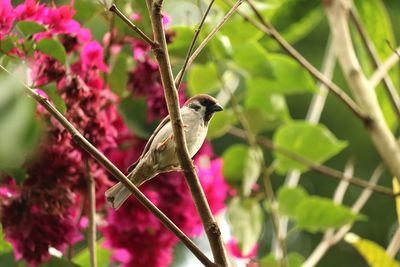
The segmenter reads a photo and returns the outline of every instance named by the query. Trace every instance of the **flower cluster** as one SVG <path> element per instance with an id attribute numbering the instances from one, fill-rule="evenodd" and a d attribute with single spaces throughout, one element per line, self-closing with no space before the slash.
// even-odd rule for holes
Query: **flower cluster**
<path id="1" fill-rule="evenodd" d="M 104 224 L 100 230 L 105 238 L 105 245 L 112 250 L 113 260 L 119 262 L 124 266 L 139 266 L 160 267 L 167 266 L 172 260 L 172 248 L 178 241 L 156 218 L 132 197 L 117 211 L 105 207 L 104 193 L 113 183 L 105 171 L 74 144 L 74 140 L 62 126 L 43 109 L 38 108 L 37 114 L 43 122 L 43 139 L 34 157 L 24 165 L 28 178 L 19 186 L 9 177 L 0 182 L 0 219 L 7 240 L 13 244 L 15 255 L 26 260 L 31 267 L 50 259 L 49 248 L 53 247 L 62 251 L 82 238 L 80 224 L 82 212 L 86 199 L 86 179 L 89 174 L 96 180 L 97 211 L 104 214 Z M 16 45 L 8 54 L 22 58 L 29 64 L 32 84 L 43 94 L 48 90 L 56 90 L 67 107 L 64 115 L 88 140 L 109 157 L 123 171 L 139 156 L 146 142 L 130 132 L 115 108 L 119 100 L 109 89 L 102 78 L 110 69 L 104 61 L 104 52 L 102 46 L 92 38 L 90 30 L 83 28 L 73 18 L 74 12 L 72 4 L 64 6 L 49 6 L 30 0 L 13 7 L 9 0 L 2 0 L 0 4 L 0 40 L 12 34 L 19 38 L 18 45 L 26 41 L 12 29 L 19 20 L 33 21 L 46 27 L 47 31 L 35 33 L 32 38 L 36 43 L 46 37 L 58 39 L 68 54 L 68 64 L 64 64 L 40 51 L 27 52 L 23 46 Z M 142 186 L 142 191 L 186 233 L 191 236 L 201 234 L 202 226 L 183 176 L 178 173 L 162 174 Z M 124 37 L 122 43 L 131 45 L 135 66 L 129 73 L 128 90 L 133 93 L 128 97 L 146 97 L 148 122 L 168 115 L 159 72 L 157 65 L 150 55 L 150 49 L 145 43 L 131 37 Z M 223 209 L 227 188 L 222 175 L 222 160 L 215 157 L 209 144 L 205 144 L 195 158 L 200 179 L 214 214 Z M 104 38 L 105 44 L 110 46 L 111 55 L 118 50 L 119 43 L 111 44 L 109 32 Z M 184 84 L 178 93 L 181 103 L 185 101 Z"/>

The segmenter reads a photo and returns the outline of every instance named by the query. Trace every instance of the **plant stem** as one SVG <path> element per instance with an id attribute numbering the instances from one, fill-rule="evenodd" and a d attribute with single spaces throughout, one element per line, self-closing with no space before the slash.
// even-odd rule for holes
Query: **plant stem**
<path id="1" fill-rule="evenodd" d="M 96 243 L 96 217 L 95 219 L 96 211 L 96 207 L 95 186 L 95 182 L 90 172 L 90 164 L 88 159 L 86 157 L 85 162 L 87 183 L 88 197 L 88 204 L 89 208 L 88 210 L 89 214 L 88 237 L 89 250 L 90 260 L 90 267 L 97 267 Z"/>
<path id="2" fill-rule="evenodd" d="M 184 172 L 185 177 L 191 192 L 192 196 L 201 219 L 213 253 L 215 263 L 222 266 L 229 266 L 229 262 L 224 244 L 219 227 L 214 218 L 201 185 L 194 168 L 193 163 L 188 153 L 179 106 L 178 95 L 173 77 L 162 20 L 161 10 L 163 1 L 159 0 L 154 1 L 150 0 L 146 0 L 150 16 L 155 40 L 156 44 L 153 48 L 158 63 L 169 114 L 170 115 L 174 139 L 176 143 L 176 151 L 180 165 Z"/>
<path id="3" fill-rule="evenodd" d="M 392 190 L 382 186 L 374 185 L 363 179 L 356 177 L 348 178 L 341 172 L 326 166 L 318 164 L 291 151 L 283 147 L 275 145 L 271 140 L 265 137 L 257 136 L 257 143 L 268 149 L 272 150 L 300 163 L 317 172 L 330 177 L 340 180 L 346 179 L 350 184 L 363 188 L 368 188 L 373 191 L 385 195 L 392 197 L 398 196 L 392 192 Z M 246 140 L 246 134 L 244 130 L 234 127 L 229 130 L 229 134 L 235 136 L 244 140 Z"/>
<path id="4" fill-rule="evenodd" d="M 119 169 L 81 134 L 48 100 L 48 99 L 40 95 L 34 90 L 25 84 L 17 80 L 24 88 L 27 95 L 31 97 L 46 109 L 72 136 L 76 144 L 82 148 L 92 157 L 104 167 L 111 174 L 118 180 L 127 187 L 143 206 L 144 206 L 162 222 L 176 237 L 180 239 L 185 246 L 206 266 L 215 267 L 215 264 L 211 262 L 208 258 L 174 223 L 149 200 Z M 13 78 L 13 75 L 0 64 L 0 68 Z"/>
<path id="5" fill-rule="evenodd" d="M 222 27 L 227 21 L 237 10 L 244 0 L 238 0 L 235 5 L 233 5 L 231 9 L 229 11 L 224 17 L 220 23 L 216 26 L 214 28 L 206 37 L 193 53 L 190 57 L 187 64 L 187 68 L 189 67 L 198 55 L 212 38 Z M 177 81 L 182 80 L 184 73 L 183 68 L 177 75 L 175 79 L 175 83 L 177 83 Z"/>
<path id="6" fill-rule="evenodd" d="M 200 23 L 195 32 L 192 40 L 186 55 L 184 63 L 182 68 L 180 72 L 182 74 L 178 76 L 175 82 L 175 87 L 176 85 L 177 90 L 179 90 L 180 85 L 182 81 L 186 71 L 188 67 L 188 63 L 191 55 L 195 44 L 203 25 L 215 0 L 211 0 L 210 5 L 209 3 L 208 7 L 201 20 Z"/>

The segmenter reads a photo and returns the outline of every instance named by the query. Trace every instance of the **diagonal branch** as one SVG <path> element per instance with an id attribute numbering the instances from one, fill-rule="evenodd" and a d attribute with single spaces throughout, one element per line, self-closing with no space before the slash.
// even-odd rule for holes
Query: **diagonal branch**
<path id="1" fill-rule="evenodd" d="M 277 32 L 275 28 L 266 21 L 261 14 L 257 9 L 252 1 L 253 0 L 247 0 L 247 2 L 250 6 L 259 21 L 256 20 L 250 16 L 243 12 L 238 11 L 238 13 L 254 26 L 267 35 L 276 40 L 279 45 L 305 69 L 316 79 L 322 83 L 325 84 L 329 91 L 338 97 L 354 114 L 357 117 L 365 124 L 369 124 L 369 117 L 362 112 L 359 107 L 339 86 L 334 83 L 319 71 L 308 61 L 294 48 Z M 231 0 L 224 0 L 227 4 L 231 6 Z"/>
<path id="2" fill-rule="evenodd" d="M 297 154 L 292 151 L 280 146 L 275 145 L 271 140 L 265 137 L 257 136 L 257 143 L 268 149 L 272 150 L 300 163 L 306 166 L 314 171 L 333 178 L 337 180 L 341 180 L 345 179 L 351 184 L 363 188 L 368 188 L 375 192 L 392 197 L 397 196 L 392 191 L 392 190 L 382 186 L 372 184 L 368 182 L 363 179 L 356 177 L 348 178 L 341 172 L 331 168 L 314 162 Z M 230 129 L 229 134 L 230 134 L 241 139 L 246 140 L 246 134 L 244 130 L 234 127 Z"/>
<path id="3" fill-rule="evenodd" d="M 170 116 L 174 139 L 176 143 L 176 151 L 181 168 L 183 169 L 186 180 L 192 194 L 192 196 L 201 219 L 213 253 L 215 263 L 222 266 L 229 266 L 229 262 L 224 244 L 219 227 L 213 216 L 205 195 L 198 178 L 191 159 L 188 153 L 179 106 L 178 93 L 176 89 L 170 62 L 162 19 L 161 13 L 163 0 L 145 0 L 149 11 L 156 45 L 152 48 L 158 62 L 162 82 L 164 90 L 165 98 Z"/>
<path id="4" fill-rule="evenodd" d="M 380 60 L 375 48 L 368 35 L 359 18 L 355 13 L 354 9 L 350 9 L 350 17 L 356 28 L 370 57 L 372 61 L 372 64 L 375 69 L 378 69 L 381 64 Z M 394 86 L 392 81 L 388 75 L 383 77 L 383 83 L 391 103 L 397 115 L 397 120 L 400 121 L 400 98 Z"/>
<path id="5" fill-rule="evenodd" d="M 130 20 L 119 10 L 115 4 L 112 4 L 109 10 L 117 15 L 134 31 L 147 43 L 151 46 L 149 47 L 153 47 L 157 44 L 149 37 L 139 28 Z"/>
<path id="6" fill-rule="evenodd" d="M 31 97 L 48 111 L 50 115 L 54 117 L 72 136 L 76 144 L 82 148 L 92 157 L 104 167 L 107 171 L 128 188 L 141 204 L 146 207 L 149 211 L 157 217 L 160 221 L 165 226 L 178 237 L 189 250 L 206 266 L 215 267 L 215 266 L 201 250 L 161 211 L 121 172 L 117 167 L 84 137 L 49 101 L 48 99 L 38 94 L 36 91 L 25 84 L 17 80 L 23 87 L 27 95 Z M 1 69 L 12 77 L 14 77 L 7 69 L 0 65 L 0 69 Z"/>
<path id="7" fill-rule="evenodd" d="M 236 9 L 238 9 L 240 5 L 245 1 L 243 0 L 238 0 L 235 5 L 232 6 L 232 7 L 217 26 L 210 32 L 198 47 L 193 53 L 188 60 L 187 67 L 185 68 L 188 68 L 193 62 L 198 55 L 203 49 L 206 45 L 213 37 L 222 27 L 227 21 L 235 12 L 240 12 Z M 177 83 L 177 81 L 182 80 L 184 73 L 184 69 L 182 69 L 177 75 L 175 79 L 175 83 Z"/>
<path id="8" fill-rule="evenodd" d="M 193 49 L 197 39 L 199 35 L 206 18 L 207 18 L 208 15 L 215 0 L 211 0 L 209 5 L 208 5 L 207 9 L 202 18 L 199 25 L 196 30 L 186 55 L 184 63 L 182 68 L 180 72 L 182 74 L 176 79 L 175 84 L 176 88 L 179 90 L 180 85 L 182 81 L 186 71 L 188 67 L 188 63 Z"/>

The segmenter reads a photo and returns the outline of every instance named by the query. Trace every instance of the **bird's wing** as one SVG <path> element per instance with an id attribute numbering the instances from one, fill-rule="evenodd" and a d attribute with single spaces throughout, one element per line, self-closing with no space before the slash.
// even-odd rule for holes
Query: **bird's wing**
<path id="1" fill-rule="evenodd" d="M 130 172 L 135 168 L 138 163 L 142 158 L 148 151 L 155 137 L 159 132 L 162 128 L 164 126 L 170 121 L 170 116 L 168 115 L 163 119 L 154 131 L 147 142 L 143 151 L 138 160 L 128 167 L 128 172 Z"/>

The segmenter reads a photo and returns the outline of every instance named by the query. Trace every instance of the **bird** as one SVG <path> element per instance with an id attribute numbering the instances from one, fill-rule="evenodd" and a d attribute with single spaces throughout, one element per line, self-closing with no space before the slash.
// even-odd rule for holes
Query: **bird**
<path id="1" fill-rule="evenodd" d="M 171 121 L 168 114 L 160 123 L 149 138 L 141 155 L 136 162 L 131 165 L 128 169 L 128 177 L 133 183 L 137 187 L 161 173 L 181 170 L 176 150 L 176 144 L 174 138 Z M 206 94 L 200 94 L 192 97 L 186 101 L 180 110 L 184 132 L 186 140 L 188 152 L 191 158 L 199 151 L 206 137 L 209 123 L 214 114 L 223 110 L 222 106 L 218 103 L 216 99 Z M 106 199 L 114 209 L 117 209 L 127 200 L 131 193 L 120 181 L 105 192 Z"/>

